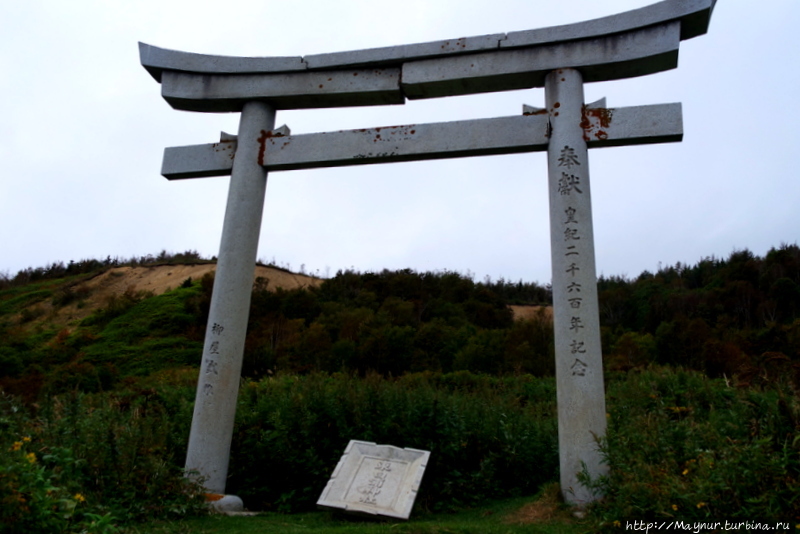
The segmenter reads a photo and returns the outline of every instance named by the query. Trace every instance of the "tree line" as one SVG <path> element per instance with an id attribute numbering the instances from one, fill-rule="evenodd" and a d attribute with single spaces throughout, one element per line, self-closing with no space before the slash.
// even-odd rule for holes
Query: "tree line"
<path id="1" fill-rule="evenodd" d="M 696 369 L 714 377 L 738 375 L 748 380 L 756 380 L 773 369 L 773 374 L 787 373 L 797 379 L 800 371 L 800 248 L 796 245 L 783 244 L 769 250 L 762 259 L 746 249 L 733 251 L 727 259 L 708 257 L 691 266 L 679 263 L 661 268 L 656 273 L 644 272 L 634 279 L 619 277 L 601 277 L 598 282 L 601 321 L 606 363 L 614 368 L 627 369 L 653 362 Z"/>
<path id="2" fill-rule="evenodd" d="M 269 279 L 257 278 L 253 288 L 243 367 L 244 376 L 255 378 L 282 373 L 341 372 L 365 375 L 372 372 L 391 377 L 419 371 L 449 372 L 462 370 L 495 375 L 530 374 L 543 377 L 554 374 L 554 344 L 551 318 L 547 308 L 551 301 L 550 286 L 505 280 L 476 282 L 471 276 L 449 271 L 421 272 L 406 270 L 373 272 L 340 271 L 316 287 L 292 290 L 272 289 Z M 747 384 L 784 376 L 800 384 L 800 247 L 784 244 L 759 257 L 746 249 L 732 252 L 727 259 L 708 257 L 693 265 L 678 264 L 630 278 L 620 276 L 600 277 L 598 284 L 604 362 L 609 371 L 626 371 L 655 363 L 698 370 L 712 377 L 737 377 Z M 33 371 L 47 373 L 44 365 L 70 366 L 87 376 L 87 366 L 104 366 L 102 384 L 167 365 L 198 365 L 213 284 L 213 275 L 185 283 L 170 293 L 154 297 L 120 296 L 74 327 L 56 332 L 27 332 L 23 322 L 31 319 L 15 305 L 50 297 L 53 307 L 80 303 L 81 294 L 65 298 L 56 287 L 23 296 L 16 275 L 13 289 L 0 288 L 0 377 L 18 377 Z M 93 268 L 93 261 L 29 271 L 31 277 L 56 276 L 58 272 Z M 179 255 L 163 254 L 138 260 L 155 263 L 205 261 L 192 251 Z M 515 321 L 508 304 L 540 305 L 534 317 Z M 126 358 L 135 358 L 136 365 L 126 366 Z"/>

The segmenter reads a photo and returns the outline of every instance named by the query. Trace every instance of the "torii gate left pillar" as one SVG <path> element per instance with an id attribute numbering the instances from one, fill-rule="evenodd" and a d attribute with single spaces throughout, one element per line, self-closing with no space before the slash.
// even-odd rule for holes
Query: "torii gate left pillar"
<path id="1" fill-rule="evenodd" d="M 244 105 L 241 113 L 236 154 L 233 165 L 202 358 L 186 460 L 186 470 L 196 471 L 202 477 L 205 488 L 212 493 L 225 494 L 225 489 L 249 312 L 250 303 L 267 180 L 267 170 L 259 164 L 259 138 L 263 132 L 273 130 L 275 120 L 275 108 L 265 103 L 252 100 Z"/>

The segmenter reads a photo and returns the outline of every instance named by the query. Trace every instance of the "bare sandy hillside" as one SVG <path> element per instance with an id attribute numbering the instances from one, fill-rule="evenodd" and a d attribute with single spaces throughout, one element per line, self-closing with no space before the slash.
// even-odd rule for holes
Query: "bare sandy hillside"
<path id="1" fill-rule="evenodd" d="M 111 269 L 85 283 L 92 293 L 121 294 L 131 287 L 138 291 L 147 291 L 157 295 L 179 286 L 187 279 L 199 280 L 207 273 L 215 271 L 216 264 L 192 264 L 188 265 L 170 265 L 139 267 L 122 267 Z M 313 286 L 317 286 L 322 283 L 321 279 L 299 274 L 295 274 L 269 267 L 257 266 L 255 276 L 268 279 L 268 289 L 292 289 Z"/>
<path id="2" fill-rule="evenodd" d="M 545 318 L 552 321 L 553 315 L 552 316 L 553 311 L 551 306 L 532 306 L 510 305 L 514 316 L 514 320 L 522 320 L 534 318 L 541 312 Z"/>
<path id="3" fill-rule="evenodd" d="M 216 264 L 187 264 L 185 265 L 162 265 L 139 267 L 124 267 L 112 268 L 86 280 L 74 284 L 68 288 L 76 296 L 71 303 L 63 306 L 54 306 L 52 302 L 40 302 L 31 306 L 31 315 L 38 318 L 28 323 L 31 327 L 44 323 L 57 328 L 68 326 L 88 316 L 97 309 L 105 306 L 110 298 L 118 297 L 126 292 L 145 292 L 157 295 L 176 288 L 189 278 L 195 281 L 200 279 L 207 273 L 215 271 Z M 256 266 L 256 276 L 268 280 L 268 289 L 292 289 L 320 285 L 323 280 L 309 276 L 291 273 L 270 267 Z"/>

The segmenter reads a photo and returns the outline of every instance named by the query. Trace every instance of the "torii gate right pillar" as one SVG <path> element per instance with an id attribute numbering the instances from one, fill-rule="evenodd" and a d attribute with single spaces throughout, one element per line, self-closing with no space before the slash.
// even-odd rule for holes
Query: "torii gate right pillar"
<path id="1" fill-rule="evenodd" d="M 581 506 L 599 497 L 578 481 L 578 473 L 585 471 L 593 479 L 608 472 L 598 448 L 598 439 L 605 435 L 606 415 L 597 290 L 587 143 L 584 130 L 586 118 L 582 77 L 579 71 L 572 69 L 559 69 L 548 74 L 545 83 L 545 99 L 549 119 L 548 172 L 552 269 L 553 314 L 554 322 L 561 491 L 566 501 Z"/>

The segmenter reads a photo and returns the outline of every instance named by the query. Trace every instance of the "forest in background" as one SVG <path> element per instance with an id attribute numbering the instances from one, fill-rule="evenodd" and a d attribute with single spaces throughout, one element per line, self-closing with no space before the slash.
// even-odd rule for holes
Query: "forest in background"
<path id="1" fill-rule="evenodd" d="M 397 377 L 409 372 L 466 370 L 500 376 L 518 374 L 550 377 L 554 372 L 554 350 L 551 317 L 544 307 L 551 303 L 550 286 L 503 280 L 478 282 L 457 272 L 417 272 L 408 270 L 373 272 L 340 271 L 317 287 L 288 290 L 271 288 L 268 279 L 258 278 L 253 287 L 243 376 L 253 378 L 281 373 L 348 372 L 363 376 L 370 372 Z M 678 264 L 632 278 L 617 276 L 599 278 L 598 285 L 603 351 L 607 371 L 623 371 L 654 364 L 681 366 L 714 377 L 735 377 L 744 382 L 760 381 L 772 372 L 800 379 L 800 247 L 784 244 L 760 258 L 747 250 L 734 251 L 727 259 L 705 258 L 693 266 Z M 42 388 L 52 392 L 75 388 L 90 391 L 106 390 L 128 376 L 142 376 L 170 366 L 198 366 L 213 283 L 213 274 L 198 280 L 187 279 L 175 290 L 156 297 L 131 288 L 121 296 L 107 299 L 100 308 L 77 324 L 53 326 L 37 312 L 37 302 L 49 302 L 53 308 L 80 304 L 88 295 L 74 289 L 79 281 L 114 266 L 209 262 L 192 251 L 125 260 L 87 260 L 27 270 L 0 279 L 0 387 L 33 400 Z M 532 318 L 514 321 L 510 304 L 543 306 Z"/>

